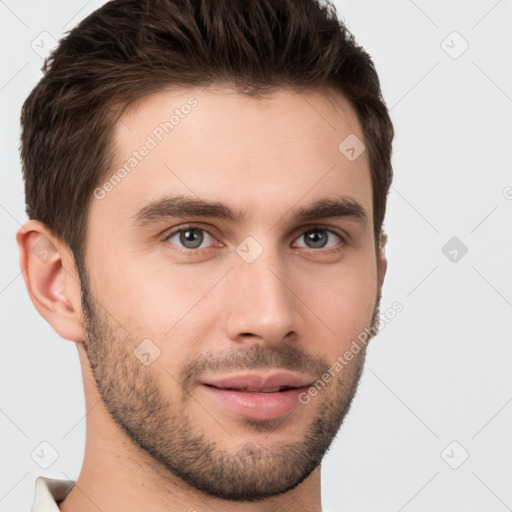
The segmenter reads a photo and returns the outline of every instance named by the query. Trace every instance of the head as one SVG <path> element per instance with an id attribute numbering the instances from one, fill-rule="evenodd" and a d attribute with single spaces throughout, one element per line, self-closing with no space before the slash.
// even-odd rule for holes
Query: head
<path id="1" fill-rule="evenodd" d="M 26 283 L 35 306 L 61 336 L 75 342 L 108 413 L 119 431 L 149 456 L 160 473 L 177 476 L 199 491 L 228 500 L 256 500 L 286 492 L 304 481 L 321 462 L 348 411 L 364 366 L 365 345 L 340 370 L 332 369 L 360 333 L 376 324 L 386 265 L 383 223 L 391 178 L 391 146 L 393 131 L 372 60 L 337 18 L 334 7 L 311 0 L 213 1 L 176 0 L 149 2 L 122 0 L 108 3 L 81 22 L 61 42 L 45 64 L 44 75 L 25 102 L 22 113 L 22 158 L 29 223 L 18 234 Z M 255 373 L 268 376 L 281 369 L 311 384 L 331 374 L 327 384 L 311 400 L 272 414 L 253 407 L 235 407 L 208 384 L 228 375 Z M 38 247 L 46 247 L 48 256 L 37 258 Z"/>

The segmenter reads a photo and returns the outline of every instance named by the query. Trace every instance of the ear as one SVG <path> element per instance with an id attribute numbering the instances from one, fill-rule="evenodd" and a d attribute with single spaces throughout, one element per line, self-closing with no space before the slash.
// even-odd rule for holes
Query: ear
<path id="1" fill-rule="evenodd" d="M 385 247 L 387 243 L 388 237 L 386 233 L 382 231 L 379 238 L 379 246 L 377 266 L 378 272 L 378 276 L 379 288 L 382 287 L 387 270 L 387 259 L 385 253 Z"/>
<path id="2" fill-rule="evenodd" d="M 41 315 L 61 337 L 71 341 L 80 342 L 84 341 L 84 335 L 81 318 L 81 287 L 73 256 L 68 246 L 54 235 L 45 224 L 35 220 L 30 220 L 19 229 L 16 236 L 20 257 L 19 261 L 26 287 L 33 304 Z"/>

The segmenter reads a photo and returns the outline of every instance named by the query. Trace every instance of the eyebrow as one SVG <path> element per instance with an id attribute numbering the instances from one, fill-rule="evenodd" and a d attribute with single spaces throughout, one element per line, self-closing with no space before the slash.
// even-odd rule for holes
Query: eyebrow
<path id="1" fill-rule="evenodd" d="M 139 226 L 146 226 L 164 220 L 172 218 L 193 217 L 200 217 L 215 218 L 230 221 L 234 223 L 243 223 L 246 219 L 246 215 L 242 210 L 234 209 L 223 203 L 215 201 L 209 201 L 182 195 L 173 195 L 157 199 L 144 206 L 132 216 L 132 224 Z M 364 225 L 368 220 L 368 216 L 364 208 L 356 201 L 347 197 L 341 197 L 331 198 L 327 197 L 316 201 L 310 205 L 295 207 L 287 214 L 301 222 L 324 218 L 351 218 Z"/>

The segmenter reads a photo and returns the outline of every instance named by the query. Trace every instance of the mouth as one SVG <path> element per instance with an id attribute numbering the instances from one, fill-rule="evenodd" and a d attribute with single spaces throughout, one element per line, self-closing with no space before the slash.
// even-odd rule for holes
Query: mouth
<path id="1" fill-rule="evenodd" d="M 274 393 L 286 391 L 290 390 L 307 388 L 307 386 L 300 387 L 288 386 L 287 385 L 270 387 L 265 388 L 251 387 L 235 388 L 237 387 L 220 387 L 210 384 L 203 384 L 206 386 L 218 389 L 229 391 L 233 391 L 247 393 Z"/>
<path id="2" fill-rule="evenodd" d="M 299 401 L 300 394 L 307 391 L 314 379 L 284 372 L 269 374 L 245 374 L 230 376 L 214 380 L 200 382 L 200 387 L 207 395 L 209 401 L 213 400 L 221 407 L 220 411 L 228 411 L 237 415 L 257 420 L 268 420 L 289 415 L 303 403 Z"/>

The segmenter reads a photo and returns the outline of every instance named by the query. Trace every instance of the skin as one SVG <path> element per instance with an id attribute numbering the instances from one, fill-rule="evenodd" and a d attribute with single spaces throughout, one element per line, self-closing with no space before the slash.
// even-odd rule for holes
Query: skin
<path id="1" fill-rule="evenodd" d="M 372 190 L 367 152 L 350 162 L 337 147 L 351 133 L 364 140 L 355 112 L 341 95 L 330 100 L 318 91 L 302 92 L 280 89 L 261 99 L 246 97 L 223 85 L 201 89 L 171 90 L 153 94 L 129 108 L 115 126 L 115 172 L 171 112 L 194 96 L 198 105 L 102 199 L 91 198 L 84 273 L 78 274 L 68 246 L 37 220 L 28 221 L 17 234 L 24 279 L 33 304 L 61 337 L 75 342 L 80 357 L 86 403 L 86 445 L 82 469 L 74 488 L 59 506 L 63 512 L 116 511 L 321 511 L 321 462 L 348 410 L 364 364 L 365 349 L 360 351 L 315 398 L 274 420 L 247 420 L 212 399 L 197 380 L 247 370 L 284 369 L 320 378 L 361 332 L 376 321 L 386 266 L 383 243 L 376 249 L 373 230 Z M 165 218 L 142 227 L 130 223 L 135 213 L 152 200 L 175 193 L 222 202 L 247 214 L 242 223 L 206 217 Z M 308 205 L 321 198 L 348 196 L 363 206 L 369 220 L 364 224 L 353 218 L 325 218 L 305 223 L 289 215 L 294 207 Z M 184 239 L 170 233 L 193 223 L 205 237 L 200 248 L 187 249 Z M 235 250 L 247 236 L 252 236 L 264 250 L 254 262 L 248 264 Z M 147 338 L 160 352 L 150 365 L 143 365 L 133 352 Z M 309 246 L 306 234 L 316 223 L 333 232 L 314 232 L 327 247 Z M 43 240 L 52 248 L 44 262 L 31 249 Z"/>

